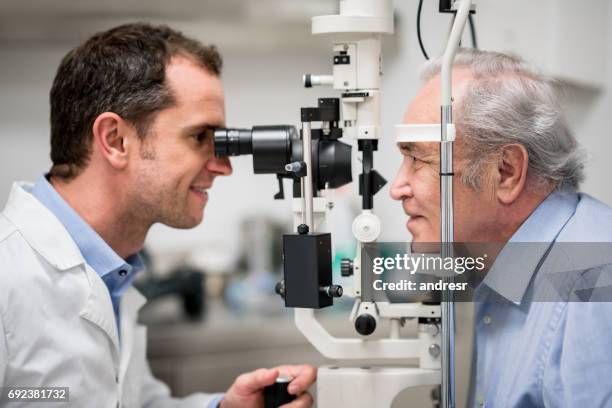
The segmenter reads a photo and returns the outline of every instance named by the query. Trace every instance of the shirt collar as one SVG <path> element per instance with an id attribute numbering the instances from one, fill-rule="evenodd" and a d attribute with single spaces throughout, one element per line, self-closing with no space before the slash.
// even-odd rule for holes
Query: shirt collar
<path id="1" fill-rule="evenodd" d="M 85 260 L 97 273 L 101 277 L 120 271 L 125 271 L 125 274 L 131 274 L 143 268 L 143 262 L 137 253 L 124 260 L 98 235 L 60 195 L 43 174 L 38 179 L 30 192 L 35 197 L 58 218 L 75 242 Z"/>
<path id="2" fill-rule="evenodd" d="M 491 268 L 485 277 L 483 283 L 498 294 L 518 305 L 520 304 L 532 278 L 552 244 L 556 239 L 560 232 L 575 212 L 579 199 L 579 195 L 575 193 L 567 193 L 555 191 L 550 194 L 531 214 L 523 223 L 500 252 Z"/>

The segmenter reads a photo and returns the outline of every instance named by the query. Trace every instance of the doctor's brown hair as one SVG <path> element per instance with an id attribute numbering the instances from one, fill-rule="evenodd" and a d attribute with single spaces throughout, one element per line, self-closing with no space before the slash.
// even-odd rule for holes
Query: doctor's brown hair
<path id="1" fill-rule="evenodd" d="M 66 55 L 59 65 L 50 93 L 51 155 L 52 164 L 51 176 L 69 180 L 77 176 L 88 162 L 92 143 L 92 127 L 97 116 L 105 112 L 114 112 L 135 127 L 139 137 L 144 138 L 156 112 L 175 104 L 175 99 L 165 83 L 165 69 L 173 56 L 180 55 L 188 57 L 215 76 L 221 75 L 222 59 L 215 46 L 205 46 L 196 40 L 186 37 L 180 32 L 163 25 L 157 26 L 141 23 L 125 24 L 96 34 Z"/>

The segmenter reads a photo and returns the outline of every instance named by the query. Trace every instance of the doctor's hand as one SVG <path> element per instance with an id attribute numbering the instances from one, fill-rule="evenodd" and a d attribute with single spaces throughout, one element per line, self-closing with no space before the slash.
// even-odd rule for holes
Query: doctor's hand
<path id="1" fill-rule="evenodd" d="M 295 400 L 288 404 L 281 406 L 284 408 L 306 408 L 311 406 L 313 402 L 312 398 L 307 392 L 308 388 L 313 384 L 316 378 L 316 372 L 315 368 L 309 365 L 286 365 L 268 369 L 259 369 L 252 372 L 243 374 L 238 377 L 226 393 L 220 404 L 220 408 L 260 408 L 264 406 L 264 395 L 263 391 L 265 387 L 274 384 L 279 375 L 292 379 L 288 387 L 289 394 L 297 396 Z"/>

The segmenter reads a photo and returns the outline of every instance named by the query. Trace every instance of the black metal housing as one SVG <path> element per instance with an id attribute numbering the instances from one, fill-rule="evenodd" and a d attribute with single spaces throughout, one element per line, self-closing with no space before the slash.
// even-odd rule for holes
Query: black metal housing
<path id="1" fill-rule="evenodd" d="M 311 308 L 317 309 L 333 305 L 333 299 L 323 292 L 321 289 L 332 284 L 331 233 L 316 233 L 312 234 L 283 234 L 284 275 L 285 291 L 285 307 Z"/>
<path id="2" fill-rule="evenodd" d="M 253 154 L 253 170 L 255 174 L 277 174 L 284 178 L 294 178 L 297 182 L 300 178 L 285 169 L 286 165 L 293 162 L 299 162 L 303 160 L 302 145 L 296 128 L 289 125 L 272 125 L 268 126 L 255 126 L 251 129 L 217 129 L 214 133 L 215 154 L 220 157 Z M 337 188 L 352 182 L 351 161 L 351 146 L 338 140 L 340 128 L 331 128 L 329 138 L 324 135 L 320 129 L 314 129 L 312 133 L 312 155 L 313 189 L 317 191 L 324 189 L 326 185 L 331 188 Z M 329 100 L 323 99 L 319 101 L 321 108 L 313 108 L 313 113 L 319 118 L 323 116 L 335 124 L 338 114 L 338 104 Z M 282 193 L 279 198 L 283 197 Z"/>

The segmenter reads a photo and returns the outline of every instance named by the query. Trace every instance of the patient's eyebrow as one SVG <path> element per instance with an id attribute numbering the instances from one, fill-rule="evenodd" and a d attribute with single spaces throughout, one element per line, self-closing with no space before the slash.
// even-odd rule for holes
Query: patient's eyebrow
<path id="1" fill-rule="evenodd" d="M 429 142 L 400 142 L 398 147 L 403 155 L 408 155 L 418 157 L 427 160 L 434 160 L 438 153 L 438 149 Z"/>
<path id="2" fill-rule="evenodd" d="M 422 146 L 419 146 L 419 143 L 411 142 L 401 142 L 398 144 L 399 148 L 402 152 L 418 154 L 424 154 L 426 153 L 425 148 L 424 150 Z"/>

